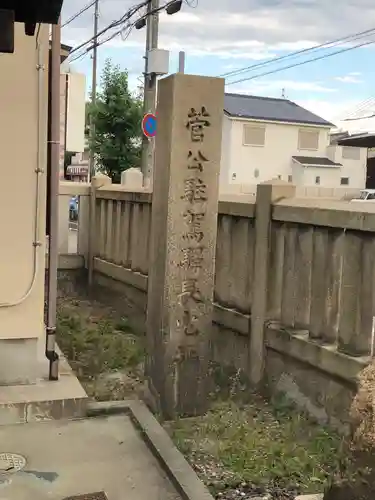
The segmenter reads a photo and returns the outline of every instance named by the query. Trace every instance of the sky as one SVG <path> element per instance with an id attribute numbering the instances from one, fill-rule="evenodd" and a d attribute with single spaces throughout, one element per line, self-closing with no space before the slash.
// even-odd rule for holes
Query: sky
<path id="1" fill-rule="evenodd" d="M 171 16 L 161 13 L 159 25 L 159 47 L 170 51 L 170 73 L 177 71 L 178 63 L 178 52 L 182 50 L 186 53 L 186 73 L 219 76 L 244 68 L 249 68 L 238 74 L 226 76 L 226 91 L 274 97 L 285 97 L 335 123 L 362 102 L 374 97 L 375 43 L 292 68 L 275 71 L 294 64 L 371 41 L 375 42 L 375 3 L 371 0 L 342 0 L 335 2 L 324 0 L 185 0 L 181 11 Z M 131 88 L 135 89 L 143 75 L 146 28 L 139 30 L 133 29 L 124 41 L 120 35 L 98 49 L 98 73 L 99 77 L 106 59 L 110 59 L 121 68 L 128 71 Z M 73 47 L 93 37 L 93 7 L 62 29 L 62 42 Z M 99 0 L 99 30 L 120 17 L 141 0 Z M 297 56 L 289 57 L 294 52 L 371 29 L 374 31 L 355 40 Z M 92 70 L 92 52 L 71 63 L 74 70 L 86 73 L 88 92 L 91 86 Z M 62 23 L 88 4 L 90 0 L 64 0 Z M 285 60 L 278 61 L 274 59 L 288 55 Z M 161 0 L 161 5 L 168 1 Z"/>

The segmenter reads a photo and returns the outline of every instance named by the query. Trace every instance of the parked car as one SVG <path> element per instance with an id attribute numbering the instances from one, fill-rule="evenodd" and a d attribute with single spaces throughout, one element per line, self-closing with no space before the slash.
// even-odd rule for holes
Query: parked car
<path id="1" fill-rule="evenodd" d="M 71 198 L 69 208 L 69 218 L 71 221 L 75 221 L 78 219 L 79 201 L 79 200 L 78 196 L 75 196 Z"/>
<path id="2" fill-rule="evenodd" d="M 363 189 L 365 190 L 361 190 L 359 196 L 356 198 L 354 198 L 350 201 L 361 202 L 374 202 L 375 200 L 375 189 Z"/>

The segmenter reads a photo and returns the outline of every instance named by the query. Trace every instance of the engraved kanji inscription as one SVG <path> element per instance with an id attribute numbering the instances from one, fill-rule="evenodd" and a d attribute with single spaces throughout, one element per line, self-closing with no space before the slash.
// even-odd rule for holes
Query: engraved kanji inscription
<path id="1" fill-rule="evenodd" d="M 199 359 L 199 355 L 198 351 L 196 347 L 183 345 L 178 347 L 177 350 L 174 360 L 175 361 L 182 361 L 188 359 Z"/>
<path id="2" fill-rule="evenodd" d="M 205 213 L 204 211 L 195 211 L 191 209 L 189 209 L 184 212 L 183 216 L 186 223 L 188 225 L 198 230 L 201 230 L 202 222 L 204 221 Z"/>
<path id="3" fill-rule="evenodd" d="M 192 247 L 182 248 L 181 253 L 182 251 L 182 257 L 181 261 L 180 266 L 185 269 L 191 269 L 195 270 L 197 269 L 201 269 L 203 265 L 203 256 L 204 246 L 198 246 L 196 247 Z"/>
<path id="4" fill-rule="evenodd" d="M 197 320 L 197 318 L 193 316 L 190 310 L 191 309 L 185 308 L 183 312 L 183 317 L 182 322 L 185 335 L 197 335 L 199 332 L 195 324 Z"/>
<path id="5" fill-rule="evenodd" d="M 189 209 L 183 214 L 186 225 L 187 224 L 188 228 L 183 235 L 183 239 L 190 242 L 194 242 L 198 243 L 202 241 L 204 237 L 204 233 L 202 229 L 202 222 L 204 221 L 205 213 L 204 211 L 197 212 L 191 209 Z"/>
<path id="6" fill-rule="evenodd" d="M 188 114 L 188 120 L 186 126 L 186 128 L 190 130 L 191 140 L 194 142 L 202 142 L 204 139 L 204 132 L 205 128 L 211 125 L 210 121 L 207 119 L 211 116 L 203 105 L 200 110 L 196 110 L 195 108 L 191 108 Z"/>
<path id="7" fill-rule="evenodd" d="M 190 298 L 197 302 L 202 302 L 203 298 L 200 290 L 199 289 L 197 279 L 191 278 L 187 278 L 189 279 L 185 279 L 182 283 L 182 302 L 186 304 L 186 299 Z"/>
<path id="8" fill-rule="evenodd" d="M 195 201 L 207 201 L 207 186 L 202 179 L 198 178 L 191 177 L 184 180 L 184 194 L 180 198 L 191 203 Z"/>
<path id="9" fill-rule="evenodd" d="M 191 170 L 195 170 L 201 172 L 203 172 L 204 167 L 204 163 L 208 162 L 209 160 L 204 156 L 200 150 L 195 154 L 190 150 L 188 154 L 188 169 Z"/>

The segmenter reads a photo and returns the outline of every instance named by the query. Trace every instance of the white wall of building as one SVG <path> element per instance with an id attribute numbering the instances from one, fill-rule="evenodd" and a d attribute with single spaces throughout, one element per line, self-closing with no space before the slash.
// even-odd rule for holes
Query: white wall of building
<path id="1" fill-rule="evenodd" d="M 247 120 L 231 119 L 231 158 L 228 178 L 228 182 L 251 184 L 265 181 L 277 177 L 287 181 L 292 172 L 291 156 L 295 155 L 306 156 L 325 156 L 327 147 L 329 143 L 329 128 L 306 127 L 301 125 L 259 122 Z M 245 146 L 243 143 L 244 125 L 252 125 L 265 125 L 265 141 L 264 146 Z M 310 130 L 319 130 L 319 145 L 317 150 L 298 150 L 298 143 L 299 132 L 301 128 Z"/>
<path id="2" fill-rule="evenodd" d="M 223 126 L 222 159 L 220 182 L 221 187 L 232 184 L 253 185 L 273 178 L 277 178 L 294 183 L 298 186 L 316 186 L 316 178 L 320 176 L 320 186 L 330 188 L 344 187 L 351 188 L 365 188 L 367 152 L 366 148 L 349 148 L 359 150 L 355 159 L 353 154 L 344 156 L 342 146 L 329 146 L 330 128 L 305 125 L 258 121 L 234 118 L 225 116 Z M 342 168 L 300 167 L 292 161 L 292 156 L 329 157 L 332 161 L 343 164 Z M 244 145 L 244 127 L 265 127 L 264 138 L 264 145 Z M 318 132 L 319 138 L 316 148 L 308 149 L 300 148 L 300 130 L 310 132 Z M 349 184 L 341 184 L 341 178 L 348 178 Z"/>
<path id="3" fill-rule="evenodd" d="M 363 189 L 366 184 L 367 149 L 368 148 L 361 148 L 346 146 L 342 146 L 332 145 L 327 148 L 327 156 L 332 160 L 343 165 L 340 170 L 340 178 L 349 178 L 349 187 Z"/>
<path id="4" fill-rule="evenodd" d="M 232 122 L 225 114 L 223 118 L 222 131 L 222 151 L 221 155 L 220 178 L 220 184 L 225 184 L 230 174 L 230 170 L 232 150 Z"/>
<path id="5" fill-rule="evenodd" d="M 340 186 L 340 168 L 332 167 L 306 167 L 300 166 L 303 171 L 303 179 L 300 185 L 307 186 L 321 186 L 327 188 L 334 188 Z"/>

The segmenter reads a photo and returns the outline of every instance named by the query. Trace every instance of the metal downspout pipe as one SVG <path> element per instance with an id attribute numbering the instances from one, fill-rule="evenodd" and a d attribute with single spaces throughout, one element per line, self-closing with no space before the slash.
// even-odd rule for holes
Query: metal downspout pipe
<path id="1" fill-rule="evenodd" d="M 48 284 L 46 342 L 45 354 L 49 362 L 49 380 L 58 380 L 59 372 L 59 356 L 55 349 L 56 343 L 57 289 L 58 249 L 58 205 L 59 183 L 60 141 L 60 69 L 61 47 L 61 21 L 59 18 L 58 25 L 52 25 L 51 69 L 51 112 L 50 153 L 50 162 L 49 209 L 50 219 L 48 263 Z"/>

